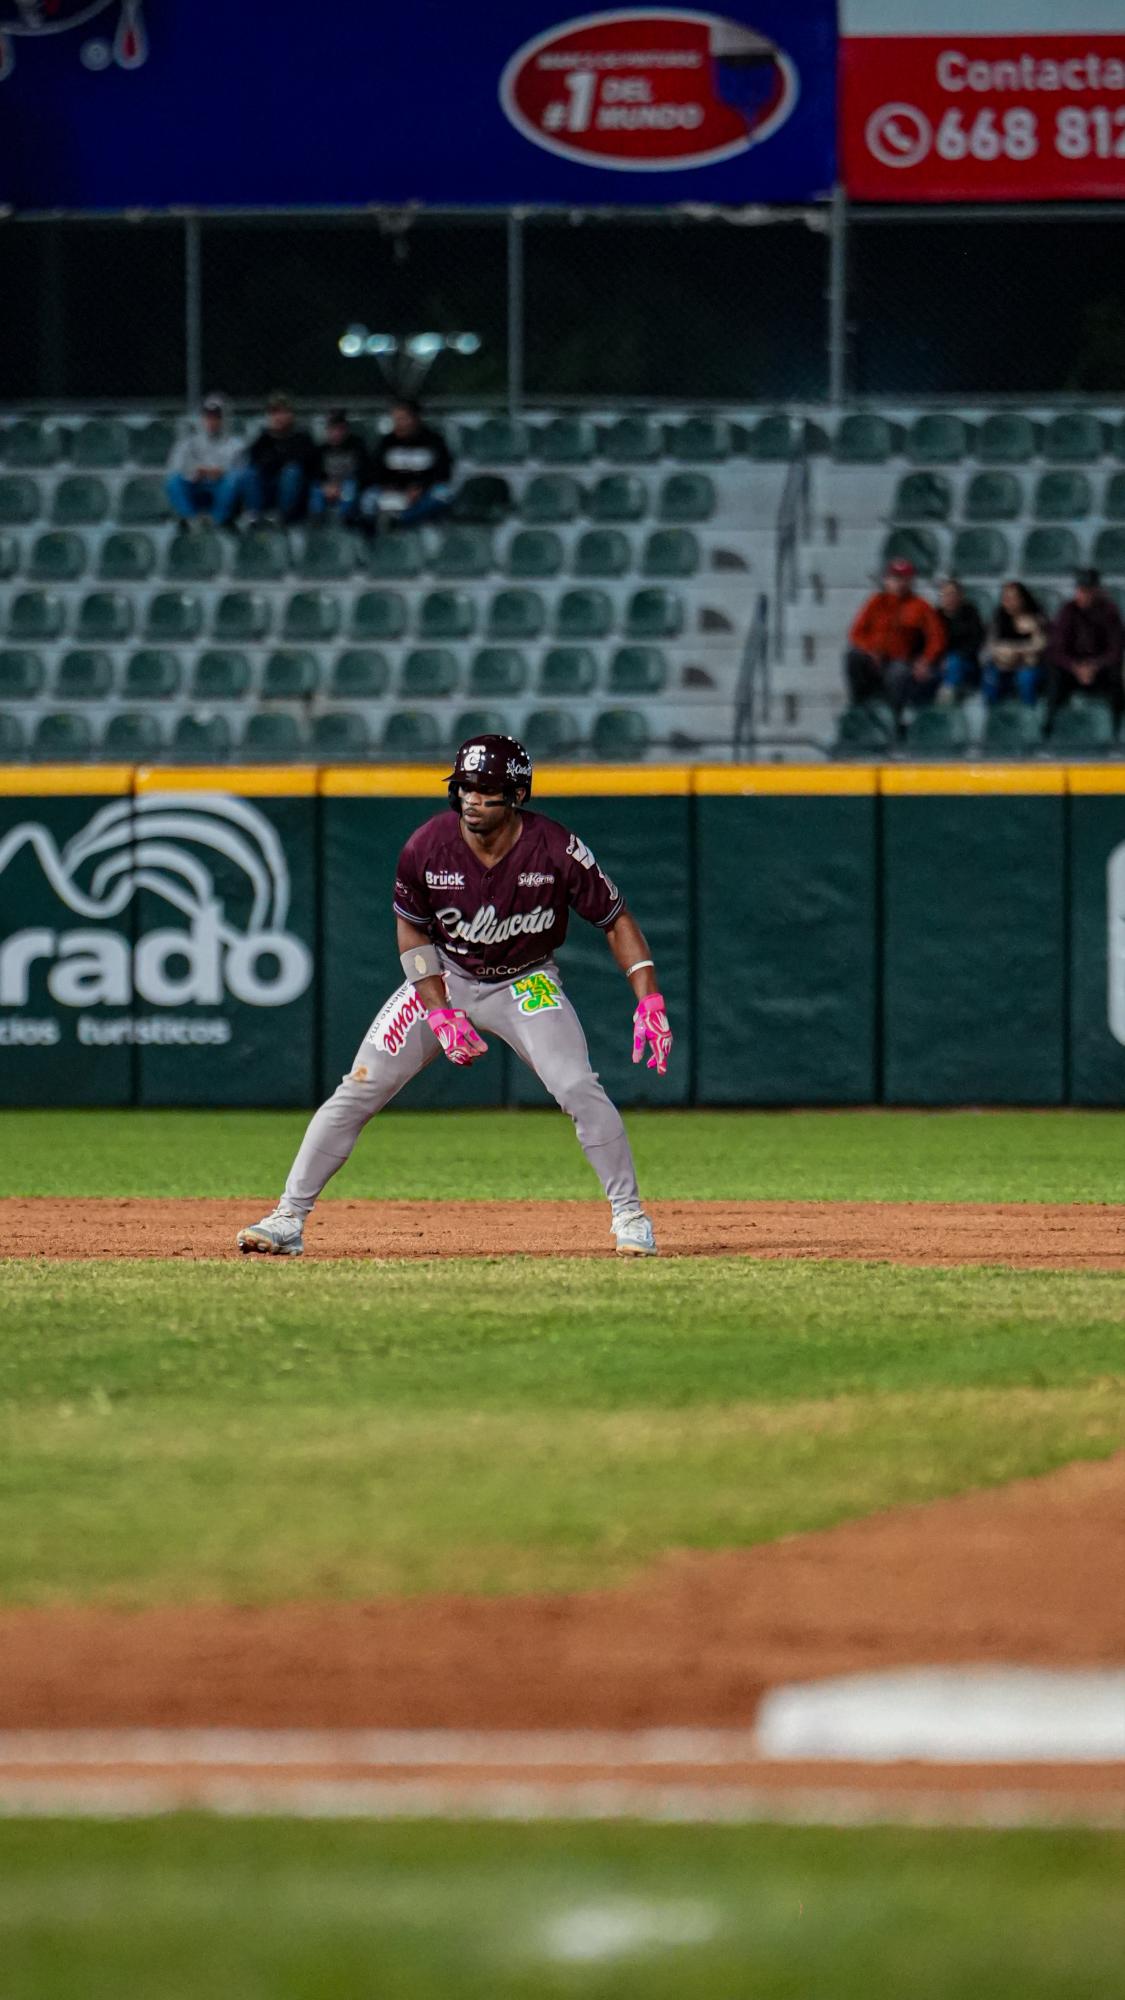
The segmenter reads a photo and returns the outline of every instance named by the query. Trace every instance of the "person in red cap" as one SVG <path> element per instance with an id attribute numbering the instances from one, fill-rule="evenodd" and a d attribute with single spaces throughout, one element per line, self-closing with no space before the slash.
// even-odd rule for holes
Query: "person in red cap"
<path id="1" fill-rule="evenodd" d="M 944 629 L 936 610 L 914 591 L 915 566 L 903 557 L 888 562 L 881 589 L 866 600 L 851 626 L 844 670 L 853 702 L 861 703 L 881 698 L 889 704 L 898 719 L 907 705 L 920 705 L 932 699 L 940 683 L 940 664 L 946 645 Z"/>

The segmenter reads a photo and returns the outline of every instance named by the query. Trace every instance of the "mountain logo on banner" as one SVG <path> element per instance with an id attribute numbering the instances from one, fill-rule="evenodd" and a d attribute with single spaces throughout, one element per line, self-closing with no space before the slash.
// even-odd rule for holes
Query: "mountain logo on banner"
<path id="1" fill-rule="evenodd" d="M 0 0 L 0 82 L 15 68 L 17 39 L 59 35 L 84 26 L 100 16 L 111 12 L 117 16 L 111 40 L 97 36 L 83 42 L 79 50 L 80 59 L 89 70 L 104 70 L 114 65 L 127 70 L 139 67 L 147 59 L 148 45 L 142 15 L 143 0 Z"/>
<path id="2" fill-rule="evenodd" d="M 746 24 L 715 15 L 681 9 L 653 7 L 602 13 L 569 20 L 523 44 L 508 61 L 498 86 L 502 109 L 516 129 L 538 146 L 593 167 L 621 171 L 665 171 L 692 168 L 728 159 L 769 138 L 790 116 L 799 95 L 799 79 L 794 64 L 772 39 Z"/>

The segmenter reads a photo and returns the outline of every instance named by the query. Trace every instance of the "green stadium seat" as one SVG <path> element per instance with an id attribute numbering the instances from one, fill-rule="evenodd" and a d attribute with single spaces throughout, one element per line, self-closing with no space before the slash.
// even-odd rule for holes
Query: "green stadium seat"
<path id="1" fill-rule="evenodd" d="M 399 592 L 386 589 L 372 589 L 360 593 L 353 604 L 350 625 L 350 635 L 361 641 L 387 642 L 401 638 L 406 631 L 407 619 L 406 601 Z"/>
<path id="2" fill-rule="evenodd" d="M 366 719 L 362 714 L 352 711 L 334 711 L 314 718 L 311 729 L 311 748 L 314 756 L 323 761 L 358 761 L 368 758 L 371 752 L 371 739 Z"/>
<path id="3" fill-rule="evenodd" d="M 143 530 L 115 530 L 106 536 L 99 553 L 97 571 L 99 577 L 107 581 L 136 582 L 146 581 L 156 566 L 156 551 L 153 541 Z"/>
<path id="4" fill-rule="evenodd" d="M 341 606 L 337 594 L 326 590 L 297 590 L 290 595 L 285 605 L 280 636 L 287 641 L 314 642 L 327 642 L 337 637 L 341 623 Z"/>
<path id="5" fill-rule="evenodd" d="M 701 552 L 697 537 L 686 528 L 663 528 L 651 532 L 646 539 L 641 561 L 641 573 L 649 577 L 689 577 L 697 573 L 701 565 Z"/>
<path id="6" fill-rule="evenodd" d="M 544 762 L 572 756 L 579 746 L 580 732 L 576 719 L 567 712 L 553 709 L 537 709 L 527 715 L 522 726 L 521 737 L 534 762 Z"/>
<path id="7" fill-rule="evenodd" d="M 124 465 L 129 459 L 131 447 L 130 434 L 125 424 L 117 419 L 92 418 L 78 425 L 71 435 L 69 456 L 72 463 L 77 466 L 98 469 L 113 469 Z"/>
<path id="8" fill-rule="evenodd" d="M 31 580 L 42 583 L 73 581 L 84 575 L 87 565 L 86 545 L 81 535 L 76 532 L 63 530 L 48 530 L 37 535 L 31 547 L 26 573 Z"/>
<path id="9" fill-rule="evenodd" d="M 48 468 L 57 464 L 62 454 L 62 441 L 56 427 L 43 424 L 37 419 L 20 419 L 9 424 L 3 433 L 3 456 L 8 466 L 17 469 L 31 469 Z"/>
<path id="10" fill-rule="evenodd" d="M 100 746 L 100 754 L 104 760 L 134 764 L 158 760 L 163 755 L 164 739 L 161 724 L 156 716 L 147 712 L 123 711 L 111 717 L 106 726 Z"/>
<path id="11" fill-rule="evenodd" d="M 473 600 L 467 593 L 453 589 L 437 589 L 424 596 L 418 609 L 416 629 L 419 639 L 441 641 L 463 639 L 472 635 L 476 622 L 476 608 Z"/>
<path id="12" fill-rule="evenodd" d="M 450 753 L 454 753 L 459 745 L 470 737 L 491 734 L 508 734 L 508 722 L 504 714 L 495 710 L 474 708 L 461 711 L 456 715 L 448 731 L 447 740 Z"/>
<path id="13" fill-rule="evenodd" d="M 393 759 L 432 760 L 440 756 L 441 738 L 438 722 L 432 714 L 422 711 L 399 709 L 392 712 L 385 723 L 381 747 L 384 755 Z"/>
<path id="14" fill-rule="evenodd" d="M 176 432 L 173 424 L 163 419 L 155 419 L 129 428 L 129 455 L 132 463 L 139 466 L 157 468 L 166 467 L 174 449 L 176 441 Z"/>
<path id="15" fill-rule="evenodd" d="M 250 715 L 244 726 L 238 748 L 240 757 L 249 762 L 288 763 L 301 757 L 305 751 L 298 720 L 290 713 L 258 711 Z"/>
<path id="16" fill-rule="evenodd" d="M 909 428 L 906 438 L 906 454 L 916 465 L 938 465 L 957 464 L 969 454 L 972 442 L 971 432 L 962 418 L 952 413 L 928 412 L 919 416 Z"/>
<path id="17" fill-rule="evenodd" d="M 170 589 L 156 593 L 147 606 L 144 622 L 144 636 L 157 645 L 171 645 L 192 641 L 200 635 L 203 623 L 203 608 L 201 599 L 190 592 Z"/>
<path id="18" fill-rule="evenodd" d="M 561 571 L 564 559 L 564 547 L 561 539 L 555 531 L 547 528 L 523 528 L 513 535 L 506 554 L 505 568 L 508 575 L 516 578 L 541 579 L 554 577 Z"/>
<path id="19" fill-rule="evenodd" d="M 666 658 L 658 647 L 634 645 L 619 648 L 611 659 L 607 684 L 608 693 L 615 696 L 635 696 L 662 693 L 668 684 L 669 672 Z"/>
<path id="20" fill-rule="evenodd" d="M 183 764 L 214 764 L 226 762 L 230 754 L 232 740 L 230 724 L 224 715 L 202 716 L 189 714 L 180 716 L 174 728 L 169 752 L 174 761 Z"/>
<path id="21" fill-rule="evenodd" d="M 46 677 L 44 662 L 37 652 L 27 649 L 0 649 L 0 702 L 37 699 L 43 691 Z"/>
<path id="22" fill-rule="evenodd" d="M 643 518 L 648 510 L 649 499 L 647 486 L 642 478 L 635 474 L 617 472 L 604 475 L 596 482 L 589 496 L 588 511 L 592 519 L 606 525 L 633 523 Z"/>
<path id="23" fill-rule="evenodd" d="M 749 431 L 746 442 L 746 450 L 751 459 L 761 462 L 784 462 L 795 456 L 800 442 L 799 426 L 787 412 L 771 412 L 759 419 Z"/>
<path id="24" fill-rule="evenodd" d="M 1038 720 L 1035 710 L 1019 700 L 1010 699 L 990 705 L 986 711 L 985 724 L 979 752 L 985 759 L 1015 760 L 1023 757 L 1036 747 L 1039 734 Z"/>
<path id="25" fill-rule="evenodd" d="M 518 696 L 526 690 L 529 679 L 529 666 L 526 656 L 519 648 L 486 646 L 476 652 L 470 665 L 468 691 L 473 698 L 484 700 Z"/>
<path id="26" fill-rule="evenodd" d="M 56 594 L 37 589 L 26 589 L 18 592 L 11 598 L 8 609 L 7 630 L 9 638 L 18 641 L 43 642 L 57 639 L 64 629 L 66 609 L 65 601 Z"/>
<path id="27" fill-rule="evenodd" d="M 657 509 L 660 519 L 668 523 L 687 525 L 704 523 L 713 516 L 716 505 L 716 496 L 713 482 L 706 474 L 689 471 L 670 474 L 660 487 Z"/>
<path id="28" fill-rule="evenodd" d="M 465 432 L 464 442 L 467 456 L 477 464 L 520 464 L 528 457 L 530 448 L 529 428 L 522 420 L 499 416 L 486 419 Z"/>
<path id="29" fill-rule="evenodd" d="M 596 657 L 589 647 L 581 646 L 552 647 L 545 654 L 540 664 L 537 692 L 552 699 L 581 697 L 593 691 L 597 676 Z"/>
<path id="30" fill-rule="evenodd" d="M 906 730 L 906 754 L 912 758 L 956 758 L 965 754 L 968 740 L 963 713 L 958 707 L 940 707 L 935 705 L 921 708 L 908 719 Z"/>
<path id="31" fill-rule="evenodd" d="M 490 641 L 521 643 L 537 638 L 544 630 L 547 615 L 544 600 L 536 590 L 528 587 L 511 587 L 497 592 L 489 603 L 486 619 L 486 635 Z"/>
<path id="32" fill-rule="evenodd" d="M 1106 526 L 1099 531 L 1095 539 L 1093 549 L 1093 564 L 1104 574 L 1112 576 L 1125 576 L 1125 526 Z"/>
<path id="33" fill-rule="evenodd" d="M 629 708 L 608 708 L 599 713 L 594 723 L 591 739 L 591 746 L 594 757 L 600 761 L 640 760 L 644 758 L 650 746 L 650 734 L 647 719 L 642 711 Z"/>
<path id="34" fill-rule="evenodd" d="M 632 566 L 632 552 L 628 538 L 620 529 L 606 528 L 593 528 L 585 531 L 577 538 L 572 555 L 571 569 L 574 575 L 594 579 L 615 579 L 627 574 Z"/>
<path id="35" fill-rule="evenodd" d="M 838 463 L 867 464 L 884 463 L 895 451 L 895 437 L 891 425 L 883 416 L 868 412 L 851 412 L 839 421 L 832 443 L 832 456 Z"/>
<path id="36" fill-rule="evenodd" d="M 82 643 L 100 644 L 125 641 L 132 636 L 134 622 L 134 602 L 121 591 L 105 589 L 89 592 L 80 602 L 75 623 L 75 636 Z"/>
<path id="37" fill-rule="evenodd" d="M 380 534 L 374 540 L 364 544 L 363 564 L 369 574 L 386 582 L 410 581 L 420 576 L 425 568 L 425 551 L 421 531 L 405 530 Z"/>
<path id="38" fill-rule="evenodd" d="M 53 693 L 59 701 L 103 701 L 111 695 L 113 687 L 113 660 L 109 653 L 99 649 L 80 649 L 66 653 L 58 665 Z"/>
<path id="39" fill-rule="evenodd" d="M 161 524 L 168 519 L 169 512 L 162 479 L 153 475 L 135 475 L 123 481 L 117 505 L 116 517 L 121 526 L 148 526 Z"/>
<path id="40" fill-rule="evenodd" d="M 1109 522 L 1125 521 L 1125 469 L 1112 473 L 1107 481 L 1103 499 L 1102 512 Z M 1125 420 L 1121 429 L 1125 430 Z"/>
<path id="41" fill-rule="evenodd" d="M 485 576 L 496 566 L 491 533 L 487 528 L 468 525 L 454 525 L 444 529 L 432 566 L 435 576 L 451 579 L 473 579 Z"/>
<path id="42" fill-rule="evenodd" d="M 246 654 L 234 648 L 212 648 L 201 653 L 195 662 L 191 686 L 192 700 L 202 702 L 242 700 L 249 694 L 251 683 L 251 666 Z"/>
<path id="43" fill-rule="evenodd" d="M 898 524 L 919 524 L 929 522 L 946 522 L 950 517 L 953 501 L 950 480 L 939 472 L 919 470 L 907 474 L 899 481 L 891 509 L 891 519 Z"/>
<path id="44" fill-rule="evenodd" d="M 1103 754 L 1114 745 L 1113 715 L 1108 703 L 1096 697 L 1075 695 L 1056 713 L 1048 742 L 1055 755 L 1078 756 Z"/>
<path id="45" fill-rule="evenodd" d="M 36 726 L 31 746 L 31 756 L 36 762 L 83 763 L 91 760 L 93 753 L 93 741 L 90 723 L 84 715 L 65 712 L 56 712 L 43 715 Z"/>
<path id="46" fill-rule="evenodd" d="M 20 564 L 20 551 L 18 539 L 13 535 L 5 533 L 0 535 L 0 580 L 12 578 L 17 574 Z"/>
<path id="47" fill-rule="evenodd" d="M 520 513 L 523 521 L 536 525 L 553 525 L 568 522 L 578 518 L 583 509 L 583 490 L 576 478 L 563 473 L 541 473 L 535 475 L 528 481 L 520 501 Z"/>
<path id="48" fill-rule="evenodd" d="M 560 415 L 535 428 L 534 435 L 534 455 L 544 464 L 565 465 L 587 463 L 597 454 L 598 443 L 596 430 L 588 418 L 574 415 Z"/>
<path id="49" fill-rule="evenodd" d="M 829 754 L 835 759 L 883 757 L 894 748 L 896 731 L 894 716 L 884 705 L 863 703 L 847 706 L 837 718 L 836 734 Z"/>
<path id="50" fill-rule="evenodd" d="M 289 551 L 285 534 L 280 529 L 262 526 L 246 530 L 237 538 L 233 568 L 233 575 L 241 581 L 265 582 L 283 580 L 289 572 Z"/>
<path id="51" fill-rule="evenodd" d="M 1074 530 L 1060 526 L 1040 526 L 1030 530 L 1024 539 L 1020 559 L 1020 573 L 1030 577 L 1048 576 L 1072 570 L 1081 562 L 1081 548 Z"/>
<path id="52" fill-rule="evenodd" d="M 17 762 L 23 759 L 26 753 L 26 740 L 23 726 L 17 717 L 0 712 L 0 763 Z"/>
<path id="53" fill-rule="evenodd" d="M 390 668 L 385 654 L 376 648 L 358 647 L 344 650 L 338 653 L 332 667 L 329 691 L 333 699 L 376 701 L 384 696 L 390 681 Z"/>
<path id="54" fill-rule="evenodd" d="M 614 616 L 612 600 L 604 590 L 588 586 L 568 590 L 561 595 L 555 607 L 553 626 L 555 636 L 562 640 L 584 641 L 605 638 L 612 631 Z"/>
<path id="55" fill-rule="evenodd" d="M 412 649 L 406 656 L 401 667 L 398 692 L 403 700 L 426 700 L 446 697 L 458 691 L 459 673 L 457 656 L 450 647 L 423 647 Z"/>
<path id="56" fill-rule="evenodd" d="M 506 478 L 494 473 L 470 475 L 464 479 L 453 496 L 450 512 L 452 520 L 486 526 L 496 525 L 507 518 L 513 508 L 511 488 Z"/>
<path id="57" fill-rule="evenodd" d="M 260 697 L 266 700 L 308 700 L 319 691 L 320 677 L 317 655 L 307 648 L 275 650 L 269 654 L 264 665 Z"/>
<path id="58" fill-rule="evenodd" d="M 651 463 L 660 458 L 663 452 L 663 441 L 660 429 L 652 418 L 641 414 L 621 416 L 601 431 L 601 454 L 613 464 L 642 464 Z"/>
<path id="59" fill-rule="evenodd" d="M 1105 449 L 1105 438 L 1101 421 L 1090 412 L 1071 411 L 1057 414 L 1045 426 L 1042 439 L 1042 451 L 1045 458 L 1056 463 L 1085 464 L 1098 462 Z"/>
<path id="60" fill-rule="evenodd" d="M 224 550 L 219 534 L 211 528 L 201 528 L 189 534 L 174 534 L 167 544 L 164 557 L 164 575 L 170 580 L 185 582 L 206 582 L 215 580 L 222 574 L 224 565 Z"/>
<path id="61" fill-rule="evenodd" d="M 1038 521 L 1066 523 L 1086 518 L 1092 510 L 1093 502 L 1091 483 L 1086 474 L 1078 471 L 1052 470 L 1043 474 L 1037 482 L 1033 505 L 1034 516 Z"/>
<path id="62" fill-rule="evenodd" d="M 142 648 L 133 653 L 126 662 L 122 688 L 123 698 L 130 700 L 166 700 L 174 697 L 179 693 L 182 681 L 182 669 L 176 654 L 166 649 L 154 648 Z"/>
<path id="63" fill-rule="evenodd" d="M 55 489 L 51 507 L 51 520 L 58 527 L 98 526 L 107 519 L 110 508 L 110 492 L 104 480 L 93 474 L 73 474 L 60 479 Z"/>
<path id="64" fill-rule="evenodd" d="M 698 414 L 667 426 L 666 437 L 669 454 L 684 463 L 719 463 L 729 458 L 733 449 L 731 427 L 727 419 L 721 416 L 706 414 Z"/>
<path id="65" fill-rule="evenodd" d="M 1011 471 L 987 470 L 975 473 L 969 482 L 963 501 L 962 510 L 965 521 L 972 523 L 984 523 L 1016 520 L 1023 511 L 1023 492 L 1020 479 Z"/>
<path id="66" fill-rule="evenodd" d="M 271 609 L 269 601 L 263 593 L 240 589 L 232 589 L 223 593 L 214 604 L 212 619 L 212 635 L 224 644 L 231 643 L 239 645 L 260 641 L 269 633 L 271 621 Z"/>
<path id="67" fill-rule="evenodd" d="M 954 537 L 950 569 L 955 576 L 1000 576 L 1010 569 L 1010 553 L 1007 538 L 998 528 L 983 526 L 963 527 Z"/>
<path id="68" fill-rule="evenodd" d="M 641 641 L 671 639 L 680 635 L 684 626 L 684 604 L 678 593 L 669 589 L 653 586 L 640 589 L 633 593 L 627 606 L 624 625 L 625 635 L 628 639 Z"/>
<path id="69" fill-rule="evenodd" d="M 344 581 L 352 575 L 356 566 L 356 555 L 354 539 L 347 531 L 331 525 L 318 525 L 309 528 L 303 537 L 298 573 L 309 580 Z"/>
<path id="70" fill-rule="evenodd" d="M 40 513 L 40 495 L 38 483 L 27 475 L 11 475 L 0 478 L 0 526 L 24 526 L 36 520 Z"/>
<path id="71" fill-rule="evenodd" d="M 1014 412 L 997 412 L 986 416 L 977 428 L 974 450 L 976 458 L 982 463 L 997 464 L 1024 464 L 1036 455 L 1038 444 L 1036 427 L 1026 414 Z"/>

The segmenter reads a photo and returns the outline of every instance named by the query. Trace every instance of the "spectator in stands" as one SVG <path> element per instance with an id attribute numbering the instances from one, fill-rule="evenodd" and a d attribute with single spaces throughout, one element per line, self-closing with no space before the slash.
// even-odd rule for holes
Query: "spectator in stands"
<path id="1" fill-rule="evenodd" d="M 281 391 L 269 397 L 265 424 L 248 448 L 248 462 L 240 477 L 240 500 L 253 521 L 275 511 L 286 525 L 304 518 L 316 450 L 311 434 L 297 425 L 291 399 Z"/>
<path id="2" fill-rule="evenodd" d="M 214 392 L 204 399 L 199 415 L 173 453 L 166 485 L 167 495 L 181 530 L 188 530 L 201 515 L 210 515 L 219 526 L 228 523 L 237 505 L 239 484 L 238 469 L 246 443 L 231 423 L 225 397 Z"/>
<path id="3" fill-rule="evenodd" d="M 881 697 L 889 703 L 899 721 L 906 706 L 920 706 L 932 699 L 940 683 L 940 661 L 946 649 L 945 629 L 936 611 L 914 590 L 915 566 L 905 558 L 897 558 L 888 563 L 882 590 L 868 598 L 851 626 L 845 671 L 853 702 L 862 703 Z"/>
<path id="4" fill-rule="evenodd" d="M 999 602 L 989 623 L 987 650 L 982 679 L 984 698 L 989 705 L 1014 694 L 1025 704 L 1034 705 L 1038 696 L 1048 635 L 1047 617 L 1033 594 L 1020 581 L 1010 580 L 1003 585 Z"/>
<path id="5" fill-rule="evenodd" d="M 390 431 L 382 437 L 372 457 L 369 486 L 361 498 L 362 515 L 370 533 L 381 523 L 407 528 L 448 513 L 452 498 L 452 458 L 445 440 L 437 429 L 423 422 L 418 403 L 402 397 L 393 405 Z"/>
<path id="6" fill-rule="evenodd" d="M 951 577 L 942 584 L 939 591 L 938 610 L 944 633 L 945 652 L 941 667 L 941 685 L 938 697 L 944 701 L 961 700 L 979 684 L 981 676 L 979 655 L 984 641 L 984 627 L 979 611 L 967 597 L 959 580 Z"/>
<path id="7" fill-rule="evenodd" d="M 1074 596 L 1061 607 L 1051 628 L 1048 658 L 1048 730 L 1056 711 L 1079 689 L 1108 700 L 1116 716 L 1121 706 L 1123 649 L 1125 642 L 1121 617 L 1112 599 L 1101 590 L 1098 570 L 1088 568 L 1077 571 Z"/>
<path id="8" fill-rule="evenodd" d="M 315 450 L 308 509 L 315 520 L 334 514 L 347 526 L 358 526 L 360 493 L 369 482 L 369 456 L 366 442 L 361 432 L 352 428 L 344 409 L 335 409 L 328 416 L 324 441 Z"/>

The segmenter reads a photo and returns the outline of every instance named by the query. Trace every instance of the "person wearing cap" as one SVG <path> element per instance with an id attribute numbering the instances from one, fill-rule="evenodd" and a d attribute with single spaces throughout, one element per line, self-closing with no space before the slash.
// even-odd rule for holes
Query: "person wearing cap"
<path id="1" fill-rule="evenodd" d="M 335 514 L 347 527 L 359 525 L 359 496 L 369 479 L 369 455 L 363 434 L 350 426 L 345 410 L 335 408 L 327 418 L 324 440 L 315 450 L 309 499 L 309 512 L 316 521 Z"/>
<path id="2" fill-rule="evenodd" d="M 392 407 L 390 430 L 382 436 L 372 456 L 370 482 L 360 501 L 367 531 L 372 534 L 381 523 L 408 528 L 447 514 L 452 501 L 452 460 L 448 445 L 439 430 L 423 421 L 419 404 L 403 396 Z"/>
<path id="3" fill-rule="evenodd" d="M 895 558 L 887 564 L 882 589 L 867 599 L 852 624 L 844 668 L 852 700 L 859 705 L 880 698 L 889 703 L 898 719 L 907 705 L 923 705 L 934 697 L 941 680 L 940 663 L 946 650 L 946 631 L 936 610 L 914 591 L 915 566 L 906 558 Z"/>
<path id="4" fill-rule="evenodd" d="M 275 511 L 286 525 L 304 518 L 316 449 L 311 433 L 297 424 L 291 398 L 279 390 L 268 399 L 265 424 L 249 446 L 246 465 L 240 477 L 240 501 L 254 520 Z"/>
<path id="5" fill-rule="evenodd" d="M 189 528 L 201 515 L 209 515 L 221 526 L 231 519 L 238 500 L 238 471 L 246 443 L 230 422 L 226 398 L 215 392 L 204 399 L 198 419 L 193 421 L 173 453 L 165 485 L 168 500 L 182 528 Z"/>
<path id="6" fill-rule="evenodd" d="M 1077 571 L 1074 594 L 1058 611 L 1051 629 L 1048 657 L 1048 732 L 1058 709 L 1078 690 L 1107 700 L 1116 716 L 1122 705 L 1122 664 L 1125 634 L 1117 605 L 1101 588 L 1099 571 L 1090 567 Z"/>

